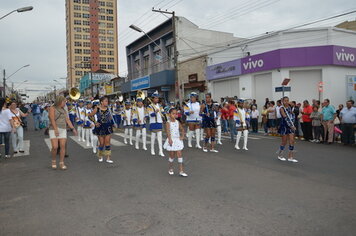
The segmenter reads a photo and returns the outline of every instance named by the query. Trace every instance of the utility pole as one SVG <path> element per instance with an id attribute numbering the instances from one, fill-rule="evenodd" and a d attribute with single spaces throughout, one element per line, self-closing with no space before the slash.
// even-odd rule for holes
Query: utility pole
<path id="1" fill-rule="evenodd" d="M 56 98 L 56 85 L 54 85 L 54 101 Z"/>
<path id="2" fill-rule="evenodd" d="M 4 68 L 3 70 L 3 96 L 5 99 L 6 95 L 6 73 Z"/>
<path id="3" fill-rule="evenodd" d="M 161 9 L 157 10 L 153 8 L 152 7 L 152 11 L 164 14 L 168 14 L 172 15 L 172 27 L 173 35 L 174 59 L 175 78 L 175 95 L 177 100 L 177 97 L 180 101 L 181 103 L 181 98 L 180 87 L 178 79 L 178 55 L 176 41 L 176 26 L 175 17 L 175 13 L 174 11 L 170 12 L 166 10 L 167 11 L 162 11 Z M 178 93 L 178 97 L 176 96 Z"/>

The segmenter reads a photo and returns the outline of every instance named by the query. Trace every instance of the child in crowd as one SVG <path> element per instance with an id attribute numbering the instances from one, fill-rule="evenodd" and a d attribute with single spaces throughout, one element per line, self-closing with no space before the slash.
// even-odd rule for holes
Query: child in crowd
<path id="1" fill-rule="evenodd" d="M 187 177 L 188 175 L 184 172 L 183 167 L 183 162 L 182 151 L 184 147 L 183 141 L 184 137 L 184 130 L 182 125 L 176 120 L 177 114 L 177 109 L 172 107 L 169 111 L 169 113 L 168 120 L 166 124 L 167 138 L 163 147 L 168 151 L 169 151 L 169 172 L 168 170 L 169 175 L 174 175 L 173 164 L 175 156 L 176 157 L 177 157 L 179 165 L 179 175 L 183 177 Z"/>
<path id="2" fill-rule="evenodd" d="M 315 138 L 310 141 L 318 143 L 320 142 L 320 138 L 322 130 L 322 126 L 321 122 L 322 118 L 322 114 L 319 112 L 319 108 L 317 105 L 313 105 L 313 111 L 310 116 L 310 117 L 312 120 L 312 125 L 314 137 Z"/>

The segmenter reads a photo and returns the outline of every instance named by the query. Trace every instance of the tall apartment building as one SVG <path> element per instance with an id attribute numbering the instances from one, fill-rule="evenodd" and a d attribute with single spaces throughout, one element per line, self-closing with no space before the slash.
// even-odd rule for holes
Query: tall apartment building
<path id="1" fill-rule="evenodd" d="M 69 88 L 78 86 L 80 78 L 85 74 L 91 71 L 94 72 L 100 69 L 108 71 L 109 73 L 118 74 L 118 53 L 117 8 L 117 0 L 66 0 L 66 22 L 67 52 L 67 84 Z"/>

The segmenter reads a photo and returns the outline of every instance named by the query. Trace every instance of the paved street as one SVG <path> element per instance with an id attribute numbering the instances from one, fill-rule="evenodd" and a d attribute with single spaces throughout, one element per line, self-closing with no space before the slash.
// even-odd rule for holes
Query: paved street
<path id="1" fill-rule="evenodd" d="M 161 157 L 152 157 L 149 152 L 137 151 L 131 146 L 123 145 L 123 138 L 119 135 L 113 135 L 113 155 L 114 165 L 99 163 L 90 149 L 70 138 L 69 143 L 69 159 L 65 159 L 69 169 L 64 171 L 50 169 L 50 156 L 48 144 L 42 132 L 28 131 L 25 136 L 26 146 L 31 148 L 24 156 L 13 157 L 9 160 L 0 159 L 0 235 L 184 235 L 344 235 L 356 235 L 356 161 L 355 148 L 338 145 L 327 145 L 296 142 L 298 164 L 282 163 L 276 159 L 275 152 L 279 144 L 278 138 L 253 135 L 249 140 L 249 152 L 233 150 L 233 144 L 225 137 L 219 153 L 204 153 L 200 150 L 185 148 L 184 153 L 188 178 L 167 175 L 167 160 Z"/>

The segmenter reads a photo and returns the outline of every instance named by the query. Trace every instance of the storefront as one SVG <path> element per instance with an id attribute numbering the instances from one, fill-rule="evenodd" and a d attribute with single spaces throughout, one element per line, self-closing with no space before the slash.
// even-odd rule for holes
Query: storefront
<path id="1" fill-rule="evenodd" d="M 324 46 L 317 46 L 279 49 L 209 66 L 206 69 L 206 73 L 209 84 L 209 91 L 211 91 L 214 99 L 219 101 L 221 97 L 231 97 L 236 96 L 242 98 L 254 98 L 260 106 L 264 103 L 265 98 L 276 100 L 280 99 L 282 95 L 280 89 L 282 81 L 286 78 L 292 79 L 288 85 L 290 92 L 284 92 L 294 100 L 301 102 L 304 100 L 321 99 L 329 98 L 334 105 L 343 103 L 351 97 L 355 98 L 356 88 L 354 84 L 356 79 L 356 48 L 338 46 L 336 45 L 328 45 Z"/>

